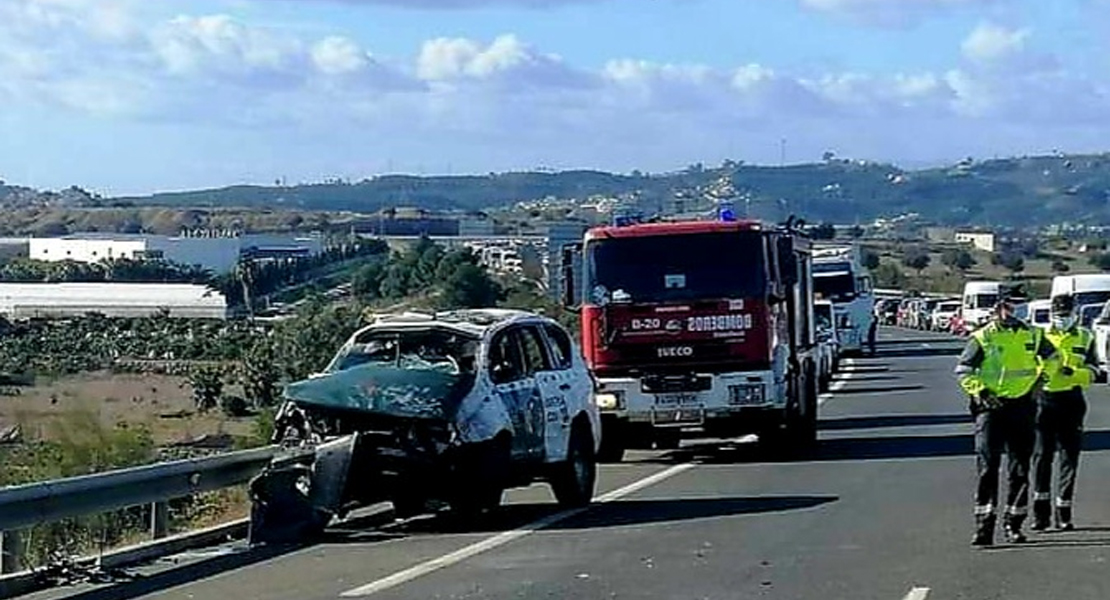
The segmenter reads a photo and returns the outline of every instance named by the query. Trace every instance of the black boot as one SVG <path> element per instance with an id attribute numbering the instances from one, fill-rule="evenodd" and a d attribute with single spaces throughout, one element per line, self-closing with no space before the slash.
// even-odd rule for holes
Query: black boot
<path id="1" fill-rule="evenodd" d="M 1006 538 L 1009 543 L 1023 543 L 1027 541 L 1025 536 L 1021 530 L 1022 525 L 1025 519 L 1025 515 L 1007 515 L 1004 524 L 1004 533 Z"/>
<path id="2" fill-rule="evenodd" d="M 1051 524 L 1051 504 L 1049 501 L 1039 500 L 1033 503 L 1033 522 L 1030 528 L 1035 531 L 1043 531 L 1048 529 Z"/>
<path id="3" fill-rule="evenodd" d="M 976 527 L 975 534 L 972 541 L 972 546 L 989 546 L 993 545 L 996 519 L 995 515 L 981 515 L 976 517 Z"/>
<path id="4" fill-rule="evenodd" d="M 1056 512 L 1057 527 L 1063 531 L 1070 531 L 1074 529 L 1074 526 L 1072 522 L 1072 511 L 1071 507 L 1057 507 Z"/>

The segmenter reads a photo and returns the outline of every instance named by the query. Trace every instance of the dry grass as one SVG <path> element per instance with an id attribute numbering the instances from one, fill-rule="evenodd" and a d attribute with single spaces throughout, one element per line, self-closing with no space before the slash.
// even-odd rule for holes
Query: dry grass
<path id="1" fill-rule="evenodd" d="M 227 433 L 238 437 L 251 434 L 252 419 L 229 419 L 216 410 L 204 415 L 194 414 L 177 418 L 163 418 L 162 415 L 191 413 L 193 408 L 189 387 L 183 386 L 184 378 L 160 375 L 119 374 L 97 372 L 39 381 L 35 387 L 21 388 L 18 396 L 0 396 L 0 425 L 20 424 L 25 436 L 34 439 L 50 439 L 55 423 L 65 415 L 76 410 L 91 411 L 97 415 L 104 426 L 111 426 L 121 423 L 147 426 L 157 445 L 193 438 L 205 434 Z"/>

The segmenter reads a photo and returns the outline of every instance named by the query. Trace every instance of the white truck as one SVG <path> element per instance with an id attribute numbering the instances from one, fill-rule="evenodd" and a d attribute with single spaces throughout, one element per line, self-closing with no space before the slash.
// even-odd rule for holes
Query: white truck
<path id="1" fill-rule="evenodd" d="M 814 291 L 818 298 L 832 302 L 836 315 L 840 349 L 843 355 L 860 354 L 867 341 L 874 316 L 875 296 L 870 273 L 863 265 L 860 247 L 855 244 L 824 244 L 818 243 L 814 245 L 813 260 Z"/>
<path id="2" fill-rule="evenodd" d="M 1058 276 L 1053 279 L 1051 297 L 1073 296 L 1077 314 L 1086 317 L 1084 324 L 1092 328 L 1096 338 L 1096 352 L 1101 368 L 1100 381 L 1105 381 L 1110 361 L 1110 319 L 1104 307 L 1110 300 L 1110 274 L 1081 274 L 1083 275 Z"/>
<path id="3" fill-rule="evenodd" d="M 990 320 L 994 306 L 1003 290 L 1004 283 L 996 281 L 972 281 L 965 284 L 962 300 L 962 318 L 968 331 L 976 329 L 984 325 Z"/>

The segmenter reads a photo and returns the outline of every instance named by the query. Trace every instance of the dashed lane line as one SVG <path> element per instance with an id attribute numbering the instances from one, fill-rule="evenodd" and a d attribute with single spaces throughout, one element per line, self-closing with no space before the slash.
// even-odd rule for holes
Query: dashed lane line
<path id="1" fill-rule="evenodd" d="M 818 397 L 818 405 L 821 406 L 833 398 L 836 392 L 843 388 L 852 377 L 854 372 L 848 370 L 843 372 L 841 377 L 837 379 L 830 384 L 829 391 L 823 394 Z M 855 364 L 852 359 L 844 359 L 844 365 L 851 366 Z"/>
<path id="2" fill-rule="evenodd" d="M 910 591 L 902 600 L 927 600 L 931 588 L 924 587 L 913 587 Z"/>
<path id="3" fill-rule="evenodd" d="M 445 555 L 427 561 L 364 585 L 342 593 L 340 597 L 351 598 L 368 596 L 408 582 L 441 569 L 454 565 L 477 555 L 491 550 L 588 511 L 590 507 L 584 507 L 559 512 L 537 520 L 521 527 L 495 535 Z M 612 502 L 677 475 L 694 467 L 694 463 L 683 463 L 669 468 L 602 495 L 595 499 L 594 505 Z"/>

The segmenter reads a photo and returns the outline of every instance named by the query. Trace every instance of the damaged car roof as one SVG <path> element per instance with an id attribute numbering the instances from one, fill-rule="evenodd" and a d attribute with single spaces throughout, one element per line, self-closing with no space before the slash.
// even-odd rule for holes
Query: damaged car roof
<path id="1" fill-rule="evenodd" d="M 542 315 L 514 309 L 468 309 L 431 313 L 410 312 L 377 314 L 371 315 L 371 323 L 363 328 L 359 332 L 386 327 L 400 329 L 419 329 L 433 325 L 480 337 L 491 327 L 506 322 L 521 319 L 534 319 L 547 320 Z"/>

